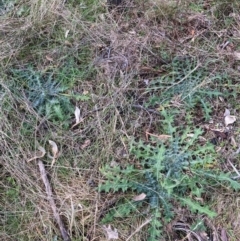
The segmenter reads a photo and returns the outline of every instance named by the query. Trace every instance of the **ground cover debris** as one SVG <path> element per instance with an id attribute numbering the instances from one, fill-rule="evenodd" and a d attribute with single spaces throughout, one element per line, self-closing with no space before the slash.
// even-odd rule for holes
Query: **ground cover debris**
<path id="1" fill-rule="evenodd" d="M 239 103 L 240 4 L 238 0 L 187 0 L 103 1 L 93 0 L 59 1 L 0 0 L 0 179 L 0 240 L 90 240 L 119 240 L 136 241 L 175 240 L 202 241 L 209 240 L 236 241 L 240 240 L 239 224 L 240 220 L 239 198 L 240 178 L 239 152 L 240 148 Z"/>

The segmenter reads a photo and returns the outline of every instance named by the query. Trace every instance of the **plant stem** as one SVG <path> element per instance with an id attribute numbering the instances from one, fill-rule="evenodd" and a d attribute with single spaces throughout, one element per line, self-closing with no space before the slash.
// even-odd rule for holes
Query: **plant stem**
<path id="1" fill-rule="evenodd" d="M 59 214 L 57 210 L 57 208 L 53 198 L 53 193 L 49 182 L 47 176 L 45 168 L 43 163 L 40 159 L 38 162 L 38 163 L 42 179 L 44 183 L 46 192 L 47 193 L 47 197 L 53 212 L 54 217 L 59 227 L 62 237 L 64 241 L 71 241 L 71 240 L 66 230 Z"/>

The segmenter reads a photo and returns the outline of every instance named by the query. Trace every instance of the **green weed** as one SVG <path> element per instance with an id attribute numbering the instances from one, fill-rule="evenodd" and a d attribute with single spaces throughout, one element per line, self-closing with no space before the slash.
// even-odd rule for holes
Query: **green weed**
<path id="1" fill-rule="evenodd" d="M 205 214 L 211 218 L 215 217 L 216 213 L 210 209 L 207 203 L 203 204 L 196 201 L 196 199 L 208 194 L 208 187 L 211 185 L 225 185 L 235 190 L 240 190 L 240 184 L 230 178 L 229 174 L 225 174 L 220 171 L 210 168 L 215 161 L 215 152 L 213 146 L 209 143 L 203 146 L 198 143 L 198 138 L 202 132 L 200 129 L 194 129 L 194 135 L 190 138 L 188 137 L 189 129 L 180 134 L 174 126 L 172 126 L 173 120 L 164 112 L 166 122 L 163 121 L 164 126 L 168 123 L 166 130 L 170 130 L 166 133 L 175 137 L 166 142 L 159 141 L 155 140 L 156 144 L 148 144 L 141 141 L 133 141 L 129 150 L 140 164 L 140 168 L 133 165 L 119 166 L 111 167 L 107 165 L 100 169 L 106 180 L 99 188 L 100 191 L 105 191 L 124 192 L 131 191 L 137 194 L 145 193 L 146 199 L 139 201 L 129 201 L 109 213 L 103 221 L 111 221 L 117 217 L 124 217 L 136 209 L 141 213 L 142 206 L 149 205 L 150 211 L 146 214 L 152 216 L 149 231 L 149 240 L 158 240 L 163 233 L 163 226 L 172 220 L 176 215 L 174 212 L 173 203 L 177 203 L 181 206 L 186 207 L 193 213 Z"/>
<path id="2" fill-rule="evenodd" d="M 83 0 L 85 1 L 80 0 L 74 1 L 76 0 L 71 0 L 67 3 L 76 9 L 76 8 L 79 10 L 81 19 L 85 21 L 93 22 L 97 20 L 97 19 L 100 14 L 105 12 L 104 6 L 103 4 L 99 4 L 99 1 L 95 0 Z"/>
<path id="3" fill-rule="evenodd" d="M 90 99 L 90 97 L 86 95 L 75 93 L 70 89 L 76 81 L 81 77 L 81 73 L 78 69 L 64 67 L 57 72 L 50 71 L 42 72 L 35 70 L 29 66 L 29 68 L 18 70 L 20 69 L 15 69 L 11 70 L 13 82 L 15 82 L 12 87 L 12 91 L 20 98 L 25 97 L 30 104 L 32 108 L 36 110 L 39 115 L 43 116 L 49 120 L 55 123 L 63 123 L 64 126 L 68 126 L 69 121 L 71 116 L 74 112 L 74 108 L 73 104 L 70 100 L 80 101 L 78 100 L 85 101 Z M 19 95 L 20 92 L 22 96 Z M 15 91 L 18 90 L 18 93 Z"/>
<path id="4" fill-rule="evenodd" d="M 184 101 L 185 107 L 189 110 L 195 107 L 200 105 L 203 110 L 205 119 L 208 120 L 210 119 L 210 114 L 212 111 L 211 105 L 209 103 L 208 99 L 211 98 L 224 95 L 223 93 L 215 88 L 212 88 L 211 85 L 216 84 L 216 81 L 220 83 L 224 82 L 224 76 L 217 74 L 212 75 L 208 70 L 207 65 L 205 66 L 201 64 L 196 60 L 189 57 L 185 57 L 181 58 L 177 57 L 172 60 L 172 62 L 165 66 L 167 74 L 157 78 L 155 80 L 151 81 L 148 87 L 148 92 L 150 95 L 145 105 L 148 106 L 156 106 L 165 105 L 172 101 L 176 98 L 180 101 Z"/>
<path id="5" fill-rule="evenodd" d="M 73 114 L 73 107 L 71 103 L 69 98 L 64 95 L 69 87 L 64 85 L 60 82 L 54 79 L 54 73 L 50 72 L 42 73 L 29 68 L 25 70 L 12 70 L 13 78 L 17 80 L 19 85 L 21 89 L 18 91 L 23 91 L 31 105 L 40 115 L 44 116 L 48 119 L 54 121 L 59 121 L 63 122 L 69 120 L 71 112 Z"/>
<path id="6" fill-rule="evenodd" d="M 27 213 L 25 209 L 28 206 L 23 206 L 19 203 L 21 203 L 21 197 L 20 186 L 13 177 L 9 176 L 2 183 L 4 182 L 4 189 L 2 186 L 0 191 L 2 196 L 1 197 L 0 213 L 1 217 L 0 222 L 0 231 L 3 238 L 5 234 L 9 235 L 13 235 L 17 233 L 21 232 L 22 221 L 23 219 L 24 213 Z M 30 205 L 29 207 L 29 213 L 30 211 Z"/>
<path id="7" fill-rule="evenodd" d="M 198 90 L 202 87 L 201 83 L 205 84 L 204 83 L 208 77 L 208 73 L 206 67 L 202 66 L 198 61 L 189 57 L 175 57 L 169 65 L 166 65 L 166 70 L 167 74 L 155 79 L 155 80 L 151 81 L 148 88 L 151 93 L 152 90 L 152 96 L 150 97 L 147 105 L 152 105 L 161 104 L 170 101 L 174 97 L 179 95 L 181 98 L 187 102 L 191 101 L 194 95 L 199 95 L 200 91 L 204 92 L 205 96 L 208 92 L 209 95 L 217 95 L 222 94 L 216 91 L 209 92 L 205 89 Z M 208 82 L 210 81 L 208 78 Z"/>

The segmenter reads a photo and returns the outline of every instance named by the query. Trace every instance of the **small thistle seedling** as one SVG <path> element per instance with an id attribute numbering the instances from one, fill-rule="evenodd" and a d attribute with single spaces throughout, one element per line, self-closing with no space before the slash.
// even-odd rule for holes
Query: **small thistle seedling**
<path id="1" fill-rule="evenodd" d="M 67 121 L 70 117 L 70 113 L 73 113 L 73 106 L 70 101 L 70 99 L 66 96 L 65 91 L 69 88 L 65 85 L 64 85 L 56 79 L 54 79 L 54 73 L 51 72 L 47 73 L 41 73 L 30 68 L 26 70 L 12 70 L 13 78 L 18 80 L 18 84 L 25 94 L 28 100 L 34 109 L 41 115 L 46 117 L 50 120 L 57 122 L 62 122 Z"/>
<path id="2" fill-rule="evenodd" d="M 162 105 L 172 100 L 178 96 L 180 100 L 185 102 L 186 106 L 191 108 L 199 104 L 202 108 L 205 115 L 206 120 L 210 119 L 210 114 L 212 110 L 207 101 L 207 97 L 219 96 L 223 94 L 215 89 L 215 87 L 213 91 L 209 88 L 209 84 L 217 81 L 221 81 L 221 77 L 217 76 L 212 76 L 209 72 L 207 68 L 207 63 L 204 65 L 201 64 L 196 60 L 187 56 L 187 57 L 174 57 L 171 63 L 165 66 L 167 74 L 157 78 L 149 83 L 148 90 L 151 94 L 147 103 L 145 105 L 150 106 Z"/>

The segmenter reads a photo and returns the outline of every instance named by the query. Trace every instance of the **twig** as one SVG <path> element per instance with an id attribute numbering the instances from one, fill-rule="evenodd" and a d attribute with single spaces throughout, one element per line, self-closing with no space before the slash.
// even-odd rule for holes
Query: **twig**
<path id="1" fill-rule="evenodd" d="M 38 148 L 40 152 L 41 150 L 41 155 L 37 156 L 39 155 L 36 155 L 30 159 L 27 160 L 27 162 L 30 162 L 37 159 L 44 157 L 46 153 L 45 149 L 43 147 L 39 146 Z"/>
<path id="2" fill-rule="evenodd" d="M 232 167 L 237 174 L 239 176 L 235 177 L 233 178 L 239 178 L 240 177 L 240 173 L 239 172 L 236 168 L 232 163 L 229 158 L 227 160 L 228 162 Z"/>
<path id="3" fill-rule="evenodd" d="M 149 218 L 136 229 L 126 240 L 127 241 L 128 241 L 138 232 L 146 225 L 150 222 L 151 222 L 152 218 L 151 217 Z"/>
<path id="4" fill-rule="evenodd" d="M 137 104 L 134 104 L 130 105 L 130 106 L 137 109 L 144 110 L 144 111 L 158 115 L 162 115 L 161 114 L 160 112 L 153 109 L 147 108 L 144 107 L 144 106 Z M 107 108 L 108 107 L 114 107 L 114 106 L 108 105 L 110 106 L 108 106 L 97 108 L 87 113 L 82 117 L 83 119 L 89 115 L 99 111 L 101 111 Z M 115 107 L 115 108 L 118 107 L 117 108 L 122 106 L 116 106 Z"/>
<path id="5" fill-rule="evenodd" d="M 43 163 L 40 159 L 38 162 L 38 163 L 42 179 L 44 183 L 47 195 L 48 200 L 52 209 L 54 217 L 59 227 L 62 237 L 64 241 L 71 241 L 71 240 L 66 230 L 58 212 L 57 209 L 55 202 L 54 202 L 52 190 L 49 182 L 47 176 L 45 168 Z"/>
<path id="6" fill-rule="evenodd" d="M 194 232 L 186 228 L 177 227 L 175 228 L 174 226 L 174 230 L 183 231 L 184 231 L 188 234 L 191 234 L 199 241 L 203 240 Z"/>
<path id="7" fill-rule="evenodd" d="M 235 153 L 235 155 L 239 154 L 240 152 L 240 146 Z"/>
<path id="8" fill-rule="evenodd" d="M 193 73 L 199 68 L 200 64 L 198 63 L 194 69 L 193 69 L 185 76 L 179 81 L 173 84 L 169 87 L 166 89 L 166 91 L 173 87 L 173 86 L 178 85 L 188 78 L 192 73 Z"/>
<path id="9" fill-rule="evenodd" d="M 159 115 L 161 115 L 161 113 L 160 112 L 153 109 L 146 108 L 141 105 L 135 104 L 133 104 L 132 107 L 139 109 L 141 109 L 147 112 L 152 113 Z"/>

